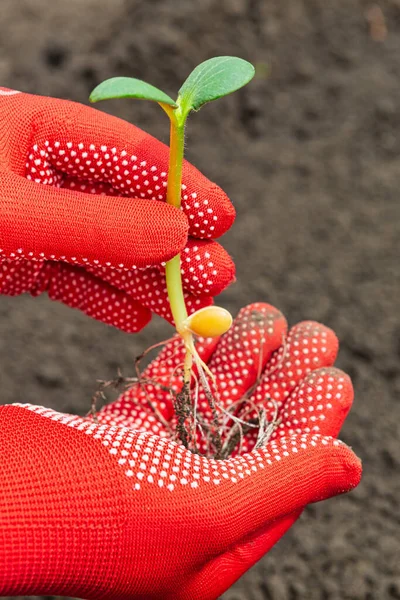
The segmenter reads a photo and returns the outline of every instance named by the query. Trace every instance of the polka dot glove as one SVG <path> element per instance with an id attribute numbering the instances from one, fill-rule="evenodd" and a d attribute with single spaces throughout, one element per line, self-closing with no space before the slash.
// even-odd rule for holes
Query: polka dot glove
<path id="1" fill-rule="evenodd" d="M 98 414 L 99 423 L 32 405 L 0 406 L 0 595 L 61 595 L 84 598 L 125 599 L 214 600 L 273 546 L 299 516 L 306 505 L 350 490 L 360 482 L 361 465 L 351 449 L 335 439 L 351 405 L 353 393 L 349 377 L 332 366 L 337 352 L 337 341 L 333 332 L 318 323 L 302 322 L 286 333 L 286 322 L 280 312 L 267 304 L 255 304 L 242 310 L 231 329 L 220 341 L 199 339 L 198 350 L 215 374 L 218 383 L 221 426 L 228 410 L 237 407 L 236 414 L 244 416 L 246 408 L 254 411 L 263 407 L 276 419 L 274 430 L 259 448 L 253 434 L 243 440 L 245 453 L 221 461 L 193 454 L 176 440 L 170 395 L 152 381 L 130 390 Z M 179 341 L 173 340 L 145 372 L 145 377 L 159 383 L 168 381 L 177 391 L 179 379 L 173 375 L 183 356 Z M 198 410 L 205 416 L 209 408 L 203 397 L 198 399 Z"/>
<path id="2" fill-rule="evenodd" d="M 234 264 L 221 246 L 211 239 L 222 235 L 233 223 L 235 212 L 225 194 L 189 164 L 185 163 L 182 190 L 183 212 L 166 205 L 168 147 L 132 125 L 94 109 L 73 102 L 36 96 L 0 88 L 0 293 L 14 295 L 26 292 L 36 295 L 46 291 L 51 298 L 80 309 L 90 316 L 129 332 L 136 332 L 146 325 L 153 312 L 172 320 L 166 294 L 162 263 L 182 251 L 182 270 L 188 308 L 190 312 L 208 304 L 234 277 Z"/>

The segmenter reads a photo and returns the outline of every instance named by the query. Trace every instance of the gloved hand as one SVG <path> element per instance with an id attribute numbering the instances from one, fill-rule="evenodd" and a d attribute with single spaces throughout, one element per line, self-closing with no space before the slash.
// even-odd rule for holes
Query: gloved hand
<path id="1" fill-rule="evenodd" d="M 153 311 L 171 320 L 161 264 L 183 250 L 183 278 L 189 312 L 208 304 L 234 278 L 234 266 L 228 255 L 212 238 L 217 238 L 231 226 L 236 214 L 225 194 L 189 164 L 185 163 L 183 179 L 183 212 L 165 204 L 168 161 L 168 148 L 136 127 L 92 108 L 68 101 L 36 96 L 0 88 L 0 293 L 14 295 L 29 292 L 34 296 L 46 291 L 51 298 L 80 309 L 90 316 L 129 332 L 138 331 L 148 322 Z"/>
<path id="2" fill-rule="evenodd" d="M 286 321 L 279 311 L 266 304 L 254 304 L 242 310 L 231 329 L 221 340 L 199 339 L 197 349 L 215 375 L 218 384 L 220 409 L 236 405 L 238 414 L 243 414 L 243 401 L 251 411 L 262 405 L 269 411 L 278 411 L 278 425 L 264 446 L 226 460 L 207 459 L 192 453 L 176 442 L 170 395 L 160 383 L 178 390 L 180 378 L 176 372 L 184 353 L 179 338 L 169 343 L 144 374 L 145 382 L 132 388 L 98 414 L 99 423 L 32 405 L 1 406 L 0 412 L 0 595 L 66 595 L 71 597 L 117 599 L 214 600 L 277 542 L 308 504 L 348 491 L 360 482 L 361 463 L 347 446 L 335 439 L 351 405 L 353 394 L 350 378 L 333 366 L 338 346 L 334 332 L 316 322 L 299 323 L 286 334 Z M 199 398 L 199 409 L 205 416 L 209 408 L 204 398 Z M 250 450 L 255 439 L 244 440 Z"/>

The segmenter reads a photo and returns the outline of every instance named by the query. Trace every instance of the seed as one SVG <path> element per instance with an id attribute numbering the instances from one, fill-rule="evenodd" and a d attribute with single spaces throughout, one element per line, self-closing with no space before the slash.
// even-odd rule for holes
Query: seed
<path id="1" fill-rule="evenodd" d="M 216 337 L 224 334 L 230 329 L 232 322 L 232 316 L 226 309 L 216 306 L 209 306 L 201 309 L 189 316 L 185 324 L 187 329 L 191 331 L 194 334 L 203 337 Z"/>

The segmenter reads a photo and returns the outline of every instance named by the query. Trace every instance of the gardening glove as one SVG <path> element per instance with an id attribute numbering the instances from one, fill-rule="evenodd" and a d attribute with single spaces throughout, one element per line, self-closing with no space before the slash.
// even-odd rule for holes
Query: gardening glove
<path id="1" fill-rule="evenodd" d="M 228 333 L 219 340 L 198 338 L 196 348 L 216 378 L 215 407 L 222 419 L 242 414 L 246 406 L 252 411 L 267 411 L 274 425 L 256 444 L 254 434 L 242 441 L 248 451 L 220 461 L 193 454 L 180 443 L 171 399 L 182 384 L 178 370 L 184 356 L 181 340 L 175 337 L 141 376 L 141 381 L 97 414 L 98 422 L 27 404 L 0 407 L 0 595 L 60 595 L 85 598 L 124 599 L 214 600 L 279 541 L 307 505 L 353 489 L 360 481 L 361 465 L 349 447 L 335 439 L 352 403 L 353 391 L 349 377 L 332 366 L 338 350 L 337 339 L 331 330 L 315 322 L 301 322 L 286 333 L 286 321 L 278 310 L 260 302 L 242 310 Z M 198 407 L 204 420 L 210 407 L 199 392 Z M 230 433 L 221 429 L 222 438 Z"/>
<path id="2" fill-rule="evenodd" d="M 92 108 L 68 101 L 37 96 L 0 88 L 0 293 L 14 296 L 28 291 L 35 296 L 46 291 L 51 298 L 83 311 L 90 316 L 128 332 L 136 332 L 146 325 L 153 311 L 172 322 L 165 286 L 162 263 L 182 251 L 182 273 L 189 312 L 210 304 L 213 298 L 234 279 L 234 264 L 221 246 L 211 239 L 222 235 L 232 224 L 236 213 L 224 192 L 187 162 L 184 167 L 181 211 L 165 203 L 169 152 L 166 146 L 134 126 Z"/>

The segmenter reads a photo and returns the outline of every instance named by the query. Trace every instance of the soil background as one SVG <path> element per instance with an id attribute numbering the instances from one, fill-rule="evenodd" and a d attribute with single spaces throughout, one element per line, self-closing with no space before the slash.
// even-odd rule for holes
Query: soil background
<path id="1" fill-rule="evenodd" d="M 364 478 L 353 493 L 307 508 L 297 524 L 274 549 L 224 595 L 223 600 L 400 600 L 399 472 L 400 408 L 399 229 L 400 215 L 400 0 L 369 2 L 358 0 L 112 0 L 2 0 L 0 16 L 0 84 L 16 89 L 85 102 L 95 83 L 114 75 L 131 75 L 152 82 L 173 95 L 195 64 L 214 55 L 236 54 L 257 64 L 257 79 L 242 92 L 208 107 L 189 123 L 188 158 L 228 192 L 238 211 L 237 223 L 222 241 L 237 263 L 237 281 L 220 299 L 233 312 L 255 300 L 268 301 L 281 309 L 291 324 L 303 319 L 320 320 L 335 330 L 342 344 L 337 365 L 352 375 L 357 400 L 340 436 L 364 459 Z M 84 415 L 97 379 L 113 377 L 119 365 L 128 374 L 134 357 L 168 330 L 159 319 L 138 336 L 127 336 L 42 297 L 0 298 L 1 403 L 30 402 Z M 149 103 L 109 103 L 108 111 L 130 120 L 166 141 L 168 134 L 164 115 Z"/>

